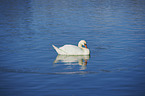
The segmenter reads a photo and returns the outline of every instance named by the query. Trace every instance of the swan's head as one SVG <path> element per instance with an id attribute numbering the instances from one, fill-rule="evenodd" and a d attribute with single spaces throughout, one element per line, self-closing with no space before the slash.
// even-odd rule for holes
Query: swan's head
<path id="1" fill-rule="evenodd" d="M 78 44 L 79 47 L 82 47 L 82 45 L 86 47 L 87 49 L 87 45 L 85 40 L 81 40 Z"/>

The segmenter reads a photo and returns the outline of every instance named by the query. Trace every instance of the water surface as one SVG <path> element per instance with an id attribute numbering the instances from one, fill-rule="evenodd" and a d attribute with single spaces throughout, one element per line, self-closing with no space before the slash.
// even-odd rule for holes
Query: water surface
<path id="1" fill-rule="evenodd" d="M 0 3 L 0 64 L 0 95 L 3 96 L 98 96 L 145 96 L 145 23 L 145 1 L 137 0 L 62 0 L 15 0 L 15 2 L 10 0 L 1 0 Z M 53 44 L 58 47 L 59 47 L 65 44 L 72 44 L 76 45 L 81 39 L 85 39 L 91 52 L 91 56 L 57 56 L 57 54 L 51 45 Z"/>

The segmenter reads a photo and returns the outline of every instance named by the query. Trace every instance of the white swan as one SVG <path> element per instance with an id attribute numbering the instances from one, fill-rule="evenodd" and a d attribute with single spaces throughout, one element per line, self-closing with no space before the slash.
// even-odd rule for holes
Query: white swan
<path id="1" fill-rule="evenodd" d="M 72 45 L 65 45 L 59 48 L 55 47 L 57 46 L 52 45 L 57 52 L 58 54 L 65 55 L 89 55 L 90 53 L 89 49 L 87 47 L 86 42 L 85 40 L 81 40 L 78 44 L 78 46 Z M 81 46 L 85 46 L 87 48 L 85 48 Z"/>

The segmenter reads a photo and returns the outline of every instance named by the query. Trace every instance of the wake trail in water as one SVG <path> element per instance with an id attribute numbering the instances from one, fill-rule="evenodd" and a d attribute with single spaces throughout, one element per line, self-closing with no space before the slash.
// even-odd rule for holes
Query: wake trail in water
<path id="1" fill-rule="evenodd" d="M 87 71 L 80 71 L 66 72 L 52 72 L 44 73 L 38 72 L 26 71 L 20 70 L 8 69 L 0 68 L 0 72 L 6 72 L 19 73 L 24 73 L 37 74 L 42 74 L 55 75 L 63 75 L 76 74 L 96 74 L 99 72 Z"/>

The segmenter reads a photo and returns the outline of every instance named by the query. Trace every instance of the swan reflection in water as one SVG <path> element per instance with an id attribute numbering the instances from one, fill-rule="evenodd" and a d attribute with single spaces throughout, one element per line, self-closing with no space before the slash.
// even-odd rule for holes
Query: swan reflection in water
<path id="1" fill-rule="evenodd" d="M 89 61 L 90 56 L 89 55 L 85 56 L 72 56 L 62 55 L 58 55 L 55 60 L 54 63 L 62 62 L 66 65 L 80 65 L 81 66 L 80 70 L 84 70 L 88 67 L 86 67 L 88 59 Z"/>

